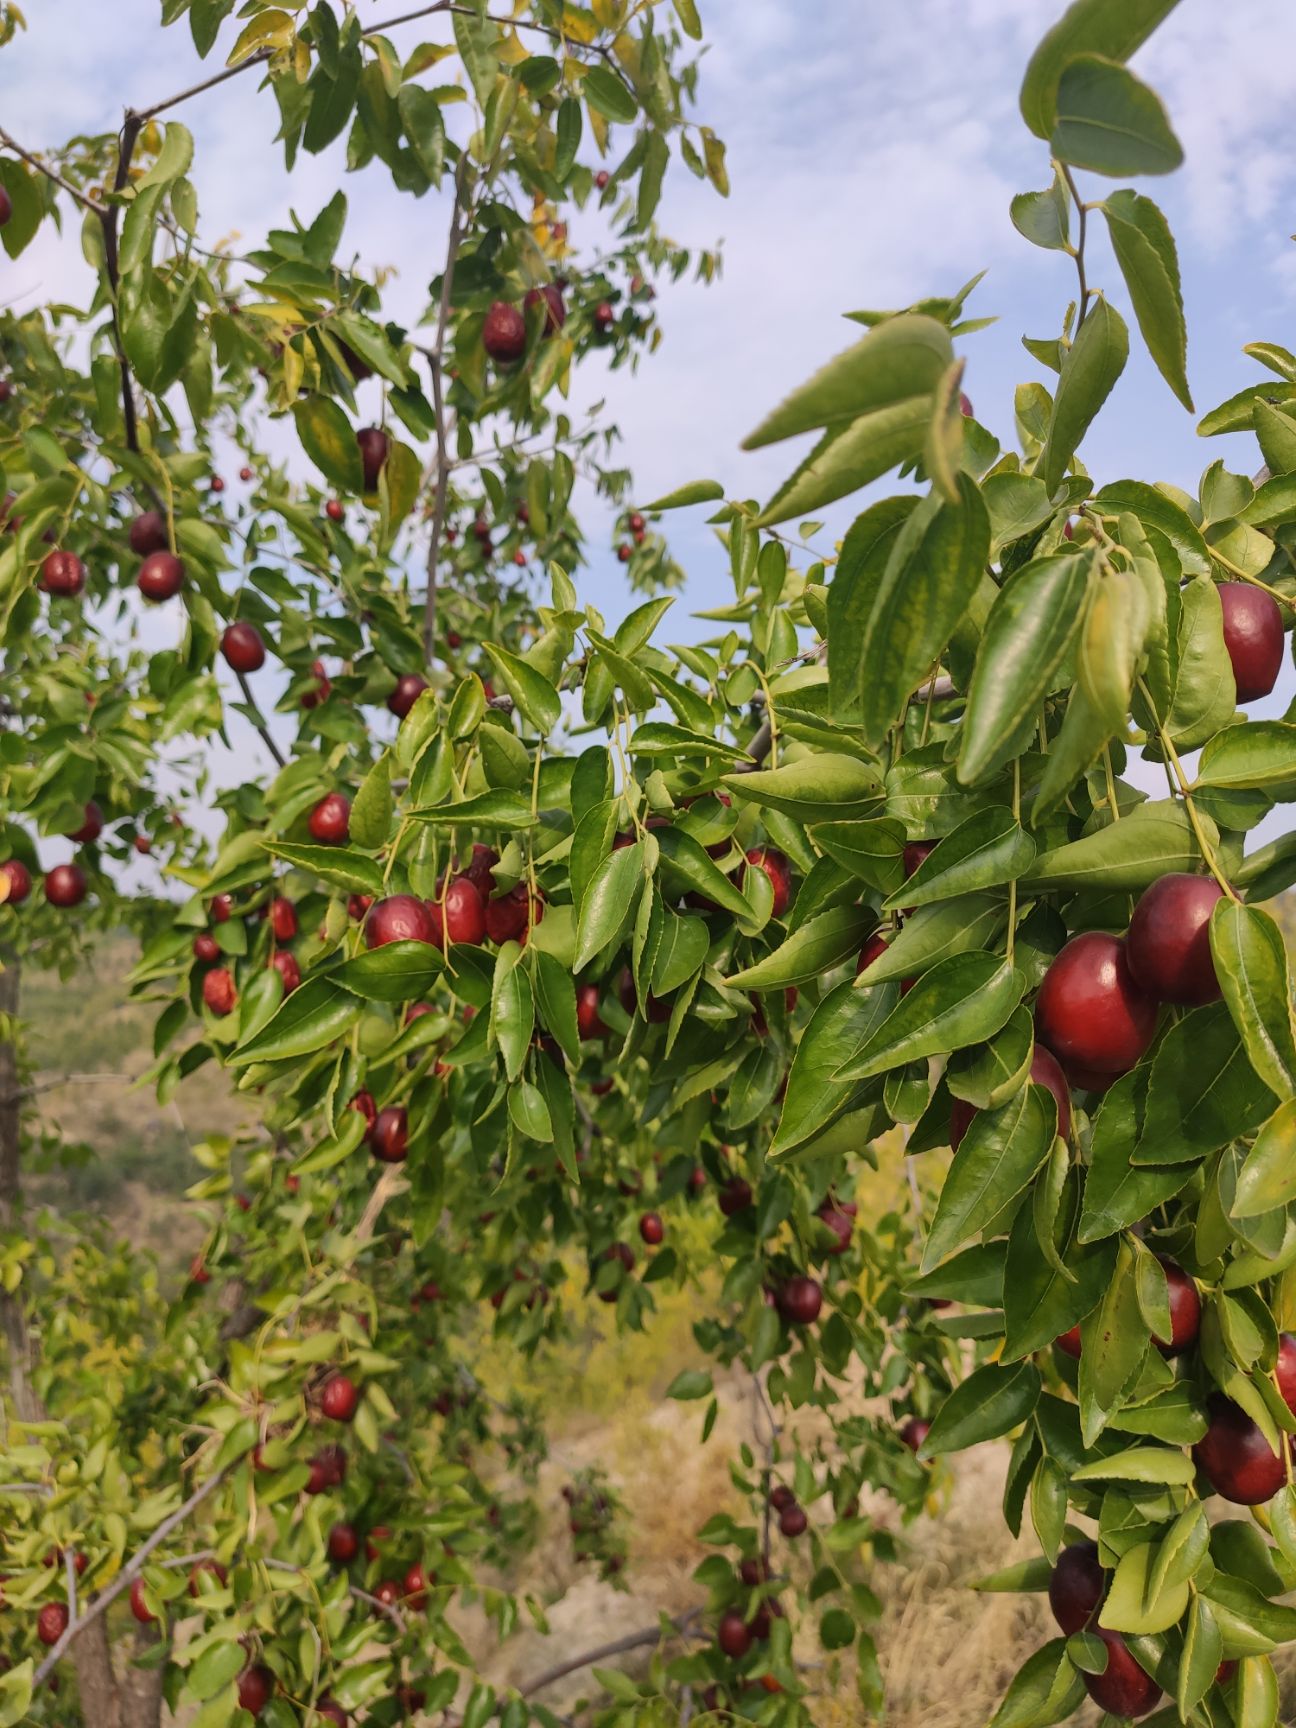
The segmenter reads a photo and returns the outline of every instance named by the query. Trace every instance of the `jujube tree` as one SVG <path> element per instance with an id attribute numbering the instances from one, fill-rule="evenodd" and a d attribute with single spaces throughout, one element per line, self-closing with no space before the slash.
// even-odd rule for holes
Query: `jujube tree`
<path id="1" fill-rule="evenodd" d="M 704 480 L 640 505 L 599 424 L 576 427 L 557 403 L 585 354 L 631 363 L 654 341 L 651 276 L 692 263 L 652 227 L 671 153 L 726 191 L 723 146 L 692 118 L 694 5 L 433 5 L 443 35 L 409 50 L 347 7 L 249 3 L 224 73 L 51 156 L 0 134 L 8 252 L 75 210 L 99 286 L 75 360 L 54 311 L 5 318 L 4 532 L 6 1013 L 24 950 L 58 956 L 126 918 L 144 939 L 132 987 L 155 1002 L 158 1096 L 218 1060 L 257 1109 L 256 1133 L 199 1145 L 207 1241 L 173 1301 L 129 1249 L 21 1213 L 21 1032 L 1 1048 L 0 1153 L 8 1407 L 0 1721 L 156 1723 L 163 1700 L 201 1722 L 556 1722 L 543 1687 L 492 1688 L 454 1625 L 462 1598 L 481 1601 L 501 1638 L 544 1607 L 511 1584 L 534 1529 L 543 1411 L 490 1396 L 473 1369 L 485 1327 L 526 1353 L 561 1335 L 572 1268 L 628 1329 L 651 1325 L 657 1285 L 696 1283 L 699 1350 L 754 1383 L 758 1431 L 732 1464 L 748 1512 L 706 1524 L 702 1614 L 644 1630 L 660 1654 L 643 1681 L 597 1671 L 599 1723 L 814 1722 L 806 1642 L 880 1708 L 870 1563 L 894 1551 L 875 1496 L 920 1510 L 937 1457 L 1011 1436 L 1004 1518 L 1041 1550 L 983 1587 L 1045 1590 L 1059 1628 L 1008 1689 L 998 1728 L 1062 1721 L 1089 1695 L 1113 1716 L 1250 1728 L 1279 1720 L 1271 1652 L 1296 1634 L 1283 1594 L 1296 1582 L 1296 1344 L 1288 1334 L 1295 1046 L 1282 932 L 1257 904 L 1296 881 L 1292 837 L 1247 851 L 1250 832 L 1296 788 L 1293 724 L 1240 713 L 1277 684 L 1296 587 L 1296 358 L 1270 342 L 1248 350 L 1271 373 L 1205 417 L 1202 433 L 1253 430 L 1265 468 L 1255 481 L 1212 464 L 1195 496 L 1143 480 L 1094 481 L 1077 452 L 1125 365 L 1130 336 L 1088 249 L 1100 215 L 1140 334 L 1171 389 L 1191 409 L 1177 257 L 1158 206 L 1128 188 L 1087 200 L 1075 177 L 1167 173 L 1182 154 L 1162 105 L 1125 63 L 1173 4 L 1077 0 L 1029 61 L 1021 111 L 1050 154 L 1052 183 L 1012 202 L 1024 238 L 1075 259 L 1079 291 L 1016 397 L 1015 449 L 978 421 L 964 388 L 971 290 L 855 317 L 866 333 L 772 412 L 747 443 L 819 437 L 764 507 Z M 343 195 L 241 258 L 201 248 L 190 135 L 172 111 L 248 67 L 278 101 L 287 166 L 346 134 L 348 167 L 380 161 L 411 198 L 444 185 L 452 208 L 424 327 L 401 329 L 343 246 Z M 732 565 L 735 598 L 705 642 L 656 643 L 677 580 L 660 517 L 708 504 Z M 158 748 L 214 736 L 230 703 L 256 730 L 274 771 L 199 789 L 224 818 L 219 844 L 172 816 Z M 617 554 L 646 598 L 614 626 L 578 595 L 577 474 L 618 503 Z M 570 1535 L 611 1583 L 627 1565 L 614 1485 L 594 1473 L 567 1484 Z M 817 556 L 815 512 L 898 470 L 906 481 Z M 855 1200 L 862 1164 L 908 1174 L 905 1203 L 868 1217 Z M 147 655 L 130 640 L 131 590 L 175 622 L 174 645 Z M 711 1436 L 719 1404 L 713 1370 L 686 1367 L 671 1386 Z M 170 0 L 206 56 L 233 0 Z M 122 899 L 112 878 L 137 850 L 165 870 L 166 893 Z M 613 250 L 582 260 L 570 232 L 592 201 L 611 217 Z M 264 419 L 290 425 L 306 462 L 278 465 L 258 449 Z M 41 874 L 36 838 L 69 836 L 79 859 Z M 1167 780 L 1155 799 L 1126 777 L 1136 751 Z M 244 451 L 236 484 L 213 470 L 217 437 Z M 74 1666 L 77 1705 L 48 1685 Z M 1254 1513 L 1210 1519 L 1211 1495 Z"/>

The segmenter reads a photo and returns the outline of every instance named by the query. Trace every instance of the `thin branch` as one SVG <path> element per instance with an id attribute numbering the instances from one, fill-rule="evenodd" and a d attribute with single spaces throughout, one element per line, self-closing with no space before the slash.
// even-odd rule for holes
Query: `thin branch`
<path id="1" fill-rule="evenodd" d="M 0 143 L 7 147 L 34 169 L 49 179 L 72 197 L 78 203 L 102 217 L 104 210 L 62 176 L 20 145 L 8 132 L 0 128 Z"/>
<path id="2" fill-rule="evenodd" d="M 71 1619 L 68 1627 L 37 1668 L 33 1677 L 33 1688 L 39 1687 L 54 1669 L 72 1643 L 86 1627 L 99 1618 L 138 1576 L 151 1553 L 223 1483 L 232 1469 L 232 1464 L 209 1478 L 173 1513 L 163 1520 L 106 1588 L 92 1599 L 79 1619 Z"/>
<path id="3" fill-rule="evenodd" d="M 456 173 L 454 202 L 442 281 L 435 340 L 429 357 L 436 426 L 437 464 L 435 503 L 426 563 L 427 585 L 424 613 L 424 637 L 425 659 L 430 666 L 434 658 L 437 605 L 437 568 L 445 521 L 449 476 L 449 462 L 443 382 L 444 347 L 450 313 L 456 261 L 463 233 L 462 222 L 468 158 L 463 155 Z"/>
<path id="4" fill-rule="evenodd" d="M 407 1631 L 407 1625 L 404 1615 L 396 1605 L 389 1604 L 353 1584 L 348 1587 L 351 1596 L 371 1607 L 392 1621 L 402 1636 Z"/>
<path id="5" fill-rule="evenodd" d="M 396 1165 L 387 1165 L 373 1190 L 355 1230 L 355 1238 L 358 1243 L 366 1243 L 372 1237 L 377 1220 L 386 1204 L 396 1193 L 404 1191 L 409 1186 Z"/>
<path id="6" fill-rule="evenodd" d="M 660 1622 L 604 1644 L 553 1666 L 517 1687 L 518 1696 L 529 1697 L 571 1674 L 615 1656 L 641 1648 L 652 1647 L 661 1642 L 665 1632 Z M 698 1617 L 698 1611 L 691 1612 L 670 1622 L 670 1627 L 680 1637 L 698 1636 L 691 1630 Z"/>
<path id="7" fill-rule="evenodd" d="M 32 1096 L 68 1085 L 114 1082 L 129 1082 L 132 1077 L 125 1074 L 107 1073 L 65 1073 L 32 1083 L 0 1098 L 0 1107 L 14 1104 Z"/>
<path id="8" fill-rule="evenodd" d="M 129 364 L 124 351 L 119 311 L 120 283 L 118 232 L 121 206 L 115 203 L 100 212 L 105 246 L 105 268 L 111 292 L 114 345 L 118 356 L 126 443 L 132 452 L 139 454 L 138 425 Z M 128 112 L 121 131 L 117 164 L 112 191 L 119 194 L 127 184 L 131 161 L 143 122 L 142 118 Z"/>
<path id="9" fill-rule="evenodd" d="M 237 671 L 236 676 L 247 704 L 254 717 L 252 723 L 274 760 L 281 769 L 286 766 L 286 760 L 266 726 L 244 673 Z"/>
<path id="10" fill-rule="evenodd" d="M 1079 307 L 1076 328 L 1077 334 L 1084 321 L 1087 311 L 1089 292 L 1087 284 L 1084 258 L 1087 224 L 1087 210 L 1080 196 L 1070 167 L 1063 163 L 1061 170 L 1066 184 L 1076 204 L 1078 215 L 1078 239 L 1075 254 L 1079 287 Z"/>
<path id="11" fill-rule="evenodd" d="M 252 68 L 267 63 L 272 57 L 271 50 L 262 50 L 234 66 L 225 68 L 208 78 L 142 110 L 129 110 L 128 116 L 146 122 L 169 109 L 222 84 Z M 399 16 L 372 25 L 362 30 L 361 35 L 367 37 L 381 34 L 398 26 L 432 15 L 452 10 L 465 11 L 469 8 L 451 7 L 446 0 L 436 0 L 436 2 Z"/>

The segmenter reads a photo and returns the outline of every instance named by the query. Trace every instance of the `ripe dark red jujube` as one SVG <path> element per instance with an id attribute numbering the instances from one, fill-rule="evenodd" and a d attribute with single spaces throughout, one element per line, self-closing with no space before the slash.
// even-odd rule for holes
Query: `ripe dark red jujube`
<path id="1" fill-rule="evenodd" d="M 1034 1012 L 1038 1035 L 1068 1071 L 1072 1063 L 1102 1074 L 1120 1074 L 1132 1068 L 1150 1045 L 1156 1031 L 1156 1003 L 1140 989 L 1130 973 L 1123 941 L 1101 932 L 1086 932 L 1070 940 L 1049 966 L 1038 993 Z"/>
<path id="2" fill-rule="evenodd" d="M 1218 999 L 1221 993 L 1210 946 L 1209 928 L 1212 912 L 1224 892 L 1212 877 L 1170 872 L 1143 892 L 1132 915 L 1125 945 L 1129 969 L 1137 985 L 1154 1000 L 1187 1006 L 1201 1005 Z"/>
<path id="3" fill-rule="evenodd" d="M 1273 689 L 1282 665 L 1284 641 L 1283 620 L 1279 605 L 1269 593 L 1247 582 L 1227 582 L 1218 585 L 1222 614 L 1224 643 L 1234 672 L 1238 702 L 1243 703 L 1267 696 Z"/>
<path id="4" fill-rule="evenodd" d="M 1268 1501 L 1286 1481 L 1284 1458 L 1273 1450 L 1261 1429 L 1237 1404 L 1221 1395 L 1214 1395 L 1208 1403 L 1209 1425 L 1205 1436 L 1192 1447 L 1194 1461 L 1217 1493 L 1234 1504 L 1255 1505 Z"/>

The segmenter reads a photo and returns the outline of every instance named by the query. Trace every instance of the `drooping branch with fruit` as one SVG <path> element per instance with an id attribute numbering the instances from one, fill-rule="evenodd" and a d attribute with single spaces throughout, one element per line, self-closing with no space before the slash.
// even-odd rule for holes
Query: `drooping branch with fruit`
<path id="1" fill-rule="evenodd" d="M 0 779 L 6 1034 L 0 1103 L 0 1299 L 6 1356 L 0 1723 L 158 1724 L 164 1704 L 216 1723 L 555 1722 L 544 1686 L 654 1639 L 590 1637 L 522 1687 L 497 1685 L 458 1621 L 475 1600 L 497 1645 L 547 1605 L 515 1580 L 535 1536 L 545 1413 L 477 1374 L 486 1337 L 540 1355 L 597 1296 L 628 1331 L 651 1326 L 659 1288 L 694 1288 L 699 1357 L 670 1386 L 711 1439 L 722 1399 L 750 1401 L 753 1437 L 731 1466 L 743 1511 L 708 1522 L 693 1617 L 665 1618 L 647 1677 L 594 1674 L 589 1719 L 607 1726 L 742 1720 L 809 1728 L 826 1684 L 882 1709 L 870 1568 L 927 1500 L 936 1460 L 988 1439 L 1012 1441 L 1003 1515 L 1041 1551 L 982 1587 L 1046 1590 L 1059 1628 L 1008 1689 L 998 1728 L 1044 1728 L 1082 1705 L 1201 1728 L 1266 1728 L 1280 1719 L 1272 1652 L 1296 1636 L 1285 1594 L 1296 1582 L 1296 1344 L 1290 1336 L 1296 1050 L 1282 932 L 1260 904 L 1296 881 L 1296 839 L 1250 844 L 1254 828 L 1296 792 L 1296 726 L 1240 712 L 1276 687 L 1296 596 L 1296 358 L 1270 342 L 1248 350 L 1271 374 L 1204 418 L 1203 434 L 1253 430 L 1265 468 L 1255 482 L 1213 463 L 1195 496 L 1141 479 L 1095 482 L 1077 454 L 1129 353 L 1121 293 L 1171 390 L 1190 409 L 1178 260 L 1157 205 L 1129 189 L 1086 203 L 1079 177 L 1167 173 L 1181 152 L 1159 100 L 1126 66 L 1173 0 L 1077 0 L 1029 61 L 1021 110 L 1052 158 L 1052 185 L 1012 203 L 1021 234 L 1076 261 L 1079 294 L 1055 337 L 1026 344 L 1053 380 L 1020 387 L 1013 449 L 979 422 L 964 391 L 970 291 L 856 318 L 867 332 L 774 410 L 747 443 L 816 442 L 763 509 L 706 480 L 622 514 L 617 553 L 645 600 L 614 625 L 579 596 L 578 482 L 628 503 L 606 426 L 576 426 L 555 402 L 586 353 L 632 364 L 655 337 L 650 276 L 692 261 L 652 227 L 671 154 L 726 191 L 723 146 L 692 118 L 694 5 L 435 5 L 378 27 L 328 0 L 294 9 L 251 1 L 223 73 L 50 157 L 0 133 L 0 235 L 10 256 L 75 206 L 98 283 L 82 368 L 51 311 L 0 318 L 5 684 Z M 205 1063 L 225 1064 L 259 1120 L 242 1138 L 197 1145 L 207 1241 L 174 1299 L 129 1248 L 23 1211 L 19 1166 L 32 1147 L 16 981 L 21 957 L 72 966 L 82 943 L 125 922 L 142 938 L 132 988 L 159 1006 L 152 1080 L 165 1100 Z M 442 187 L 451 207 L 422 332 L 384 319 L 380 283 L 340 259 L 343 196 L 241 257 L 200 245 L 191 135 L 171 113 L 247 67 L 278 101 L 287 166 L 346 134 L 349 167 L 380 161 L 412 199 Z M 735 592 L 706 640 L 657 642 L 679 576 L 658 526 L 666 511 L 710 505 Z M 615 1486 L 588 1474 L 565 1484 L 575 1557 L 618 1587 L 628 1564 Z M 814 514 L 897 470 L 904 481 L 816 559 Z M 259 743 L 241 784 L 215 784 L 202 758 L 232 712 Z M 205 58 L 233 0 L 167 0 Z M 614 246 L 584 265 L 568 228 L 597 206 Z M 140 605 L 175 623 L 174 645 L 148 654 L 130 628 Z M 221 831 L 174 806 L 176 748 Z M 136 853 L 162 872 L 144 895 L 113 884 Z M 39 840 L 66 835 L 77 859 L 41 870 Z M 213 467 L 227 443 L 244 451 L 235 495 Z M 1105 283 L 1091 248 L 1102 215 L 1116 269 Z M 1134 784 L 1138 759 L 1165 775 L 1164 797 Z M 1211 1519 L 1211 1496 L 1255 1514 Z"/>

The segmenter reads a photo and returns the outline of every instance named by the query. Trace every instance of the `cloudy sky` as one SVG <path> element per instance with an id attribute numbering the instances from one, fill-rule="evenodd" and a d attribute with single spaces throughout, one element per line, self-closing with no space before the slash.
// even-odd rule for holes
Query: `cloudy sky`
<path id="1" fill-rule="evenodd" d="M 1029 51 L 1063 7 L 1052 0 L 699 0 L 708 41 L 697 111 L 727 141 L 733 194 L 725 202 L 674 163 L 659 218 L 680 243 L 723 246 L 724 278 L 708 290 L 686 281 L 660 294 L 664 346 L 634 377 L 585 368 L 574 401 L 606 397 L 643 498 L 702 475 L 718 478 L 736 495 L 767 496 L 796 460 L 792 446 L 742 456 L 737 443 L 775 401 L 859 331 L 840 317 L 851 308 L 901 305 L 988 271 L 970 309 L 1001 321 L 967 340 L 967 388 L 983 421 L 1011 443 L 1014 383 L 1043 373 L 1020 346 L 1020 335 L 1054 336 L 1075 283 L 1071 260 L 1027 246 L 1008 221 L 1011 194 L 1047 183 L 1047 153 L 1017 116 L 1016 93 Z M 1134 64 L 1163 95 L 1188 157 L 1184 170 L 1140 185 L 1163 206 L 1179 244 L 1189 324 L 1189 374 L 1200 413 L 1262 373 L 1240 350 L 1251 339 L 1289 340 L 1296 293 L 1296 162 L 1288 119 L 1296 110 L 1296 14 L 1288 0 L 1184 0 Z M 393 267 L 392 315 L 416 321 L 444 248 L 445 202 L 397 195 L 381 172 L 344 177 L 339 146 L 284 176 L 273 101 L 247 75 L 181 110 L 199 143 L 195 172 L 205 239 L 235 233 L 249 245 L 291 205 L 312 214 L 342 179 L 352 203 L 346 242 L 372 264 Z M 200 72 L 186 26 L 161 30 L 157 0 L 32 0 L 27 34 L 4 54 L 6 129 L 33 148 L 117 125 L 125 104 L 144 105 L 191 83 Z M 1204 442 L 1144 356 L 1136 334 L 1130 366 L 1085 446 L 1092 472 L 1192 484 L 1210 459 L 1252 472 L 1260 460 L 1250 437 Z M 49 233 L 6 270 L 6 301 L 19 305 L 85 292 L 78 245 Z M 670 523 L 674 544 L 690 573 L 688 605 L 711 606 L 731 598 L 725 560 L 695 512 Z M 625 606 L 617 565 L 601 553 L 580 582 L 613 619 Z M 1088 277 L 1129 310 L 1098 223 Z M 392 33 L 404 51 L 444 28 L 434 20 Z M 366 24 L 409 8 L 391 0 L 357 0 Z M 574 222 L 572 240 L 596 248 L 602 236 L 592 215 Z M 830 531 L 842 532 L 859 500 L 829 516 Z"/>

